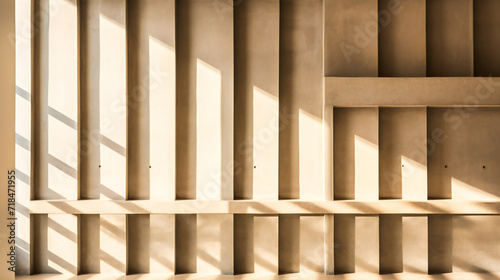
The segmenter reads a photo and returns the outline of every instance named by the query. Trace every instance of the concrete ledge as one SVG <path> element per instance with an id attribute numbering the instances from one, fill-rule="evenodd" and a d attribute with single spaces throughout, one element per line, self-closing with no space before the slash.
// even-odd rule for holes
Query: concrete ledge
<path id="1" fill-rule="evenodd" d="M 358 78 L 324 77 L 325 89 L 325 103 L 335 106 L 345 107 L 356 106 L 489 106 L 500 105 L 500 78 L 484 77 L 414 78 Z"/>
<path id="2" fill-rule="evenodd" d="M 500 214 L 500 202 L 494 201 L 439 200 L 419 201 L 390 200 L 372 201 L 300 201 L 296 200 L 278 201 L 203 201 L 195 200 L 173 201 L 151 201 L 147 200 L 137 201 L 112 201 L 86 200 L 72 201 L 41 200 L 29 202 L 29 205 L 25 205 L 29 210 L 30 214 L 140 214 L 215 214 L 219 213 L 234 214 L 336 214 L 398 214 L 407 215 L 446 214 L 466 214 L 489 215 Z"/>

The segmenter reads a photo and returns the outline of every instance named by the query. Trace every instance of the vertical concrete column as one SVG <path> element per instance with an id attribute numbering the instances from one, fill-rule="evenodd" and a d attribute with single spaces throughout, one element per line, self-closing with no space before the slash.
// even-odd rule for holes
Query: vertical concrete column
<path id="1" fill-rule="evenodd" d="M 129 110 L 128 129 L 129 133 L 128 188 L 128 199 L 162 199 L 175 200 L 175 101 L 175 0 L 166 1 L 148 0 L 146 1 L 128 1 L 127 11 L 128 15 L 127 25 L 128 51 L 128 105 Z"/>
<path id="2" fill-rule="evenodd" d="M 63 274 L 71 274 L 76 275 L 78 266 L 78 218 L 76 215 L 68 214 L 48 214 L 47 231 L 47 242 L 48 272 L 52 271 Z"/>
<path id="3" fill-rule="evenodd" d="M 35 36 L 35 80 L 36 96 L 34 134 L 37 149 L 35 151 L 34 162 L 37 187 L 34 195 L 34 199 L 78 199 L 78 96 L 78 29 L 76 1 L 52 0 L 36 1 L 35 14 L 40 15 L 39 30 Z"/>
<path id="4" fill-rule="evenodd" d="M 414 0 L 379 0 L 378 4 L 380 30 L 379 39 L 379 76 L 386 77 L 426 77 L 426 0 Z"/>
<path id="5" fill-rule="evenodd" d="M 178 146 L 177 168 L 179 171 L 177 185 L 178 198 L 194 198 L 208 200 L 233 200 L 233 121 L 234 117 L 233 78 L 234 55 L 233 50 L 234 35 L 233 28 L 233 0 L 223 0 L 215 2 L 202 0 L 189 0 L 187 1 L 178 1 L 176 29 L 177 39 L 177 80 L 178 112 L 178 141 L 183 143 Z"/>
<path id="6" fill-rule="evenodd" d="M 284 199 L 325 200 L 325 195 L 323 180 L 323 88 L 322 84 L 323 76 L 323 0 L 306 1 L 298 0 L 281 0 L 280 5 L 280 125 L 282 129 L 280 134 L 279 185 L 279 198 Z"/>
<path id="7" fill-rule="evenodd" d="M 392 199 L 423 200 L 427 200 L 427 111 L 425 107 L 415 108 L 409 108 L 380 108 L 380 126 L 379 130 L 380 136 L 380 167 L 379 171 L 380 187 L 379 195 L 381 199 Z"/>
<path id="8" fill-rule="evenodd" d="M 199 214 L 197 217 L 197 228 L 196 232 L 197 248 L 197 273 L 230 274 L 234 274 L 233 257 L 233 214 Z"/>
<path id="9" fill-rule="evenodd" d="M 379 273 L 379 216 L 355 216 L 355 273 L 362 272 Z"/>
<path id="10" fill-rule="evenodd" d="M 235 117 L 235 145 L 234 149 L 235 165 L 235 199 L 278 200 L 278 172 L 279 98 L 279 25 L 280 13 L 278 0 L 258 0 L 256 1 L 241 1 L 234 7 L 235 49 Z"/>
<path id="11" fill-rule="evenodd" d="M 171 214 L 150 214 L 149 249 L 149 273 L 158 273 L 175 274 L 175 269 L 175 215 Z"/>
<path id="12" fill-rule="evenodd" d="M 379 128 L 379 109 L 374 107 L 369 108 L 334 108 L 334 161 L 341 164 L 334 164 L 334 194 L 335 199 L 378 200 L 379 194 L 379 158 L 378 154 Z"/>
<path id="13" fill-rule="evenodd" d="M 326 77 L 378 77 L 378 32 L 379 24 L 378 5 L 377 0 L 324 0 L 324 46 L 325 52 L 324 63 L 324 72 Z"/>
<path id="14" fill-rule="evenodd" d="M 300 216 L 300 272 L 305 274 L 318 273 L 324 273 L 325 269 L 325 216 Z"/>
<path id="15" fill-rule="evenodd" d="M 253 244 L 254 258 L 253 256 L 254 268 L 254 273 L 262 273 L 279 274 L 279 269 L 278 265 L 279 261 L 279 238 L 278 240 L 279 232 L 279 221 L 277 216 L 254 216 L 253 221 L 253 236 L 254 240 Z"/>
<path id="16" fill-rule="evenodd" d="M 127 100 L 126 87 L 127 83 L 126 44 L 126 13 L 125 0 L 116 1 L 102 1 L 99 16 L 99 61 L 100 65 L 99 78 L 99 114 L 100 120 L 99 124 L 100 136 L 100 198 L 121 200 L 126 199 L 126 189 L 127 139 Z"/>
<path id="17" fill-rule="evenodd" d="M 403 261 L 403 272 L 424 273 L 428 273 L 428 228 L 427 217 L 409 216 L 407 217 L 402 217 L 402 239 Z"/>
<path id="18" fill-rule="evenodd" d="M 116 274 L 119 275 L 126 273 L 126 269 L 127 253 L 126 244 L 127 236 L 126 238 L 127 218 L 125 214 L 107 214 L 105 215 L 100 215 L 100 273 Z"/>
<path id="19" fill-rule="evenodd" d="M 8 21 L 15 17 L 15 23 L 13 20 L 10 25 L 6 23 L 1 26 L 7 29 L 4 33 L 12 33 L 15 26 L 15 45 L 11 45 L 14 41 L 2 41 L 2 46 L 6 43 L 10 43 L 2 48 L 2 60 L 9 72 L 3 73 L 0 79 L 6 78 L 0 84 L 7 87 L 3 92 L 15 89 L 15 116 L 1 118 L 6 123 L 1 125 L 6 129 L 15 123 L 15 151 L 7 144 L 2 144 L 6 151 L 15 152 L 16 202 L 16 270 L 16 275 L 28 275 L 31 270 L 31 250 L 30 231 L 31 221 L 29 211 L 27 207 L 32 195 L 32 155 L 33 151 L 32 126 L 31 122 L 32 118 L 33 95 L 32 88 L 32 73 L 33 59 L 31 47 L 33 42 L 31 21 L 33 16 L 32 11 L 33 6 L 31 1 L 16 1 L 15 6 L 9 6 L 13 3 L 6 2 L 7 6 L 2 6 L 1 11 L 6 13 L 0 17 Z M 7 112 L 13 104 L 6 100 L 1 103 L 6 107 L 1 110 Z M 12 168 L 7 152 L 3 157 L 8 166 L 2 169 Z M 7 271 L 7 267 L 2 267 L 2 271 Z M 11 54 L 15 49 L 15 57 Z M 12 272 L 12 280 L 14 275 Z"/>
<path id="20" fill-rule="evenodd" d="M 427 76 L 434 76 L 438 77 L 449 76 L 464 76 L 466 77 L 474 75 L 474 59 L 473 55 L 474 51 L 473 22 L 473 0 L 438 0 L 438 1 L 426 1 L 426 30 L 427 52 Z"/>

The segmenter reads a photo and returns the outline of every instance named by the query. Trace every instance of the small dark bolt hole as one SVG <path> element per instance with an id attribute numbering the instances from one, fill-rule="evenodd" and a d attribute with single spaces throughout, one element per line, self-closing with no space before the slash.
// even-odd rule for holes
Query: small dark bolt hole
<path id="1" fill-rule="evenodd" d="M 447 165 L 443 166 L 446 168 L 447 168 Z"/>

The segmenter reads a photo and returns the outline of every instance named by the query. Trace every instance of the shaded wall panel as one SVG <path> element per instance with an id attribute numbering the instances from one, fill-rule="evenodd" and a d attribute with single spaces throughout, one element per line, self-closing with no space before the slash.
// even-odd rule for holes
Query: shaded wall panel
<path id="1" fill-rule="evenodd" d="M 500 271 L 499 265 L 500 263 L 500 252 L 499 248 L 500 242 L 498 233 L 500 222 L 500 216 L 458 216 L 453 216 L 453 272 L 484 272 L 495 273 Z"/>
<path id="2" fill-rule="evenodd" d="M 328 77 L 338 76 L 343 77 L 378 77 L 378 4 L 376 0 L 324 0 L 324 30 L 325 34 L 324 39 L 325 52 L 324 63 L 324 75 Z"/>
<path id="3" fill-rule="evenodd" d="M 378 273 L 379 271 L 379 216 L 356 216 L 355 219 L 355 261 L 355 272 L 365 272 Z"/>
<path id="4" fill-rule="evenodd" d="M 196 273 L 197 267 L 197 216 L 193 214 L 187 214 L 185 215 L 176 215 L 175 218 L 175 257 L 175 274 L 192 273 Z"/>
<path id="5" fill-rule="evenodd" d="M 340 200 L 345 199 L 368 200 L 378 200 L 379 195 L 378 184 L 379 168 L 378 149 L 379 133 L 378 128 L 379 108 L 334 108 L 334 162 L 339 163 L 334 165 L 334 198 Z"/>
<path id="6" fill-rule="evenodd" d="M 126 270 L 127 251 L 126 244 L 127 238 L 126 234 L 127 224 L 127 216 L 122 214 L 116 215 L 107 215 L 100 215 L 100 273 L 125 274 Z"/>
<path id="7" fill-rule="evenodd" d="M 235 145 L 234 153 L 235 159 L 235 181 L 234 198 L 239 199 L 278 199 L 278 145 L 279 121 L 278 117 L 279 55 L 279 0 L 258 0 L 256 1 L 243 1 L 234 7 L 235 51 Z"/>
<path id="8" fill-rule="evenodd" d="M 453 217 L 450 215 L 428 215 L 428 270 L 429 274 L 444 273 L 453 272 Z"/>
<path id="9" fill-rule="evenodd" d="M 378 4 L 380 28 L 379 41 L 379 76 L 384 77 L 426 77 L 426 0 L 403 0 L 399 1 L 387 0 L 379 0 Z"/>
<path id="10" fill-rule="evenodd" d="M 279 218 L 279 274 L 292 273 L 296 273 L 300 272 L 300 216 L 296 215 L 280 215 Z"/>
<path id="11" fill-rule="evenodd" d="M 128 139 L 129 151 L 135 151 L 129 153 L 128 164 L 129 169 L 128 178 L 128 199 L 174 199 L 175 169 L 175 18 L 175 0 L 165 1 L 149 0 L 147 1 L 128 1 L 128 23 L 127 27 L 128 35 L 128 86 L 129 96 Z"/>
<path id="12" fill-rule="evenodd" d="M 233 67 L 234 63 L 233 46 L 233 12 L 232 1 L 226 0 L 215 3 L 202 0 L 177 1 L 176 20 L 177 64 L 176 68 L 178 124 L 177 137 L 179 144 L 176 149 L 178 154 L 177 161 L 177 198 L 193 198 L 215 200 L 226 200 L 233 199 L 233 87 Z"/>
<path id="13" fill-rule="evenodd" d="M 151 214 L 149 218 L 150 220 L 149 227 L 150 225 L 149 234 L 149 273 L 159 273 L 174 274 L 175 270 L 175 215 L 165 214 Z"/>
<path id="14" fill-rule="evenodd" d="M 116 199 L 121 200 L 126 199 L 127 131 L 127 99 L 126 86 L 127 82 L 126 67 L 126 45 L 125 0 L 117 1 L 101 1 L 99 20 L 99 61 L 100 65 L 98 86 L 99 86 L 100 163 L 100 199 Z M 95 56 L 90 59 L 97 59 Z"/>
<path id="15" fill-rule="evenodd" d="M 336 245 L 334 250 L 335 266 L 335 274 L 355 273 L 355 215 L 335 215 L 334 226 L 334 242 Z"/>
<path id="16" fill-rule="evenodd" d="M 410 216 L 402 218 L 402 227 L 403 235 L 402 233 L 403 265 L 403 272 L 426 273 L 428 272 L 428 219 L 426 216 L 422 217 L 413 217 Z"/>
<path id="17" fill-rule="evenodd" d="M 403 238 L 402 233 L 402 215 L 379 215 L 379 248 L 380 274 L 397 273 L 403 272 L 403 254 L 402 242 Z"/>
<path id="18" fill-rule="evenodd" d="M 427 200 L 427 145 L 426 140 L 427 136 L 426 121 L 427 116 L 426 108 L 380 108 L 380 157 L 379 161 L 380 165 L 379 174 L 380 184 L 379 197 L 383 199 Z"/>
<path id="19" fill-rule="evenodd" d="M 253 245 L 253 271 L 256 273 L 264 273 L 279 274 L 279 269 L 278 265 L 279 263 L 279 218 L 276 216 L 254 216 L 253 223 L 253 236 L 254 240 Z"/>
<path id="20" fill-rule="evenodd" d="M 235 214 L 234 217 L 234 273 L 237 274 L 254 273 L 254 246 L 255 242 L 254 240 L 255 236 L 254 231 L 254 215 L 239 215 Z M 266 233 L 267 235 L 267 228 Z"/>
<path id="21" fill-rule="evenodd" d="M 150 262 L 150 222 L 149 215 L 141 214 L 132 214 L 127 216 L 127 234 L 126 232 L 127 240 L 127 274 L 136 274 L 149 273 Z"/>
<path id="22" fill-rule="evenodd" d="M 325 269 L 325 216 L 300 216 L 300 272 L 305 274 L 318 273 L 324 273 Z"/>
<path id="23" fill-rule="evenodd" d="M 474 67 L 473 48 L 473 0 L 435 0 L 426 2 L 427 68 L 427 76 L 432 77 L 461 76 L 467 77 L 473 76 Z"/>
<path id="24" fill-rule="evenodd" d="M 500 156 L 500 148 L 497 144 L 500 140 L 500 109 L 491 107 L 461 107 L 457 108 L 436 108 L 428 109 L 428 137 L 431 136 L 432 142 L 429 146 L 433 153 L 429 152 L 429 198 L 449 198 L 465 200 L 498 200 L 500 193 L 496 183 L 500 180 L 500 174 L 494 171 L 500 167 L 498 160 Z"/>
<path id="25" fill-rule="evenodd" d="M 279 198 L 284 199 L 294 199 L 298 198 L 307 200 L 324 199 L 325 193 L 323 186 L 323 158 L 322 125 L 323 97 L 322 80 L 323 76 L 322 57 L 323 50 L 322 43 L 323 34 L 322 29 L 323 2 L 319 0 L 306 1 L 298 0 L 281 0 L 280 5 L 280 123 L 281 130 L 279 143 L 280 151 L 279 168 Z"/>
<path id="26" fill-rule="evenodd" d="M 85 274 L 100 273 L 100 259 L 96 257 L 100 255 L 100 219 L 99 215 L 90 215 L 86 214 L 84 215 L 80 215 L 80 222 L 79 231 L 80 235 L 79 242 L 79 265 L 78 274 Z"/>
<path id="27" fill-rule="evenodd" d="M 36 1 L 35 13 L 40 15 L 39 32 L 35 33 L 35 86 L 36 92 L 34 140 L 37 146 L 34 157 L 36 187 L 34 195 L 34 199 L 78 199 L 78 193 L 78 89 L 78 29 L 76 1 L 50 0 Z M 57 11 L 49 7 L 58 6 Z"/>
<path id="28" fill-rule="evenodd" d="M 199 214 L 197 217 L 196 241 L 197 239 L 197 273 L 228 274 L 234 274 L 233 255 L 233 214 Z"/>
<path id="29" fill-rule="evenodd" d="M 492 76 L 496 77 L 500 76 L 500 53 L 497 51 L 500 47 L 500 17 L 498 17 L 496 11 L 500 10 L 500 2 L 493 0 L 473 0 L 473 17 L 474 49 L 474 76 Z"/>

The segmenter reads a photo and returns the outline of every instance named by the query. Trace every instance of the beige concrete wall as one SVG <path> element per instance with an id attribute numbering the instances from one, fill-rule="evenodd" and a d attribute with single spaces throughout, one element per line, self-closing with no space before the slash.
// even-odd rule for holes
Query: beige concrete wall
<path id="1" fill-rule="evenodd" d="M 78 274 L 111 274 L 110 278 L 145 279 L 214 277 L 222 280 L 242 273 L 237 278 L 287 278 L 395 279 L 430 274 L 473 272 L 497 272 L 500 258 L 497 252 L 498 194 L 499 78 L 472 77 L 497 75 L 496 2 L 489 0 L 140 0 L 39 0 L 17 0 L 17 40 L 15 165 L 18 175 L 17 241 L 18 275 L 60 273 L 64 280 Z M 2 128 L 12 128 L 14 87 L 12 70 L 0 77 L 6 98 Z M 2 63 L 14 65 L 11 44 L 13 7 L 1 8 L 10 23 L 0 27 L 7 33 L 1 49 Z M 1 138 L 7 161 L 12 159 L 13 138 Z M 81 275 L 78 280 L 101 276 Z"/>

